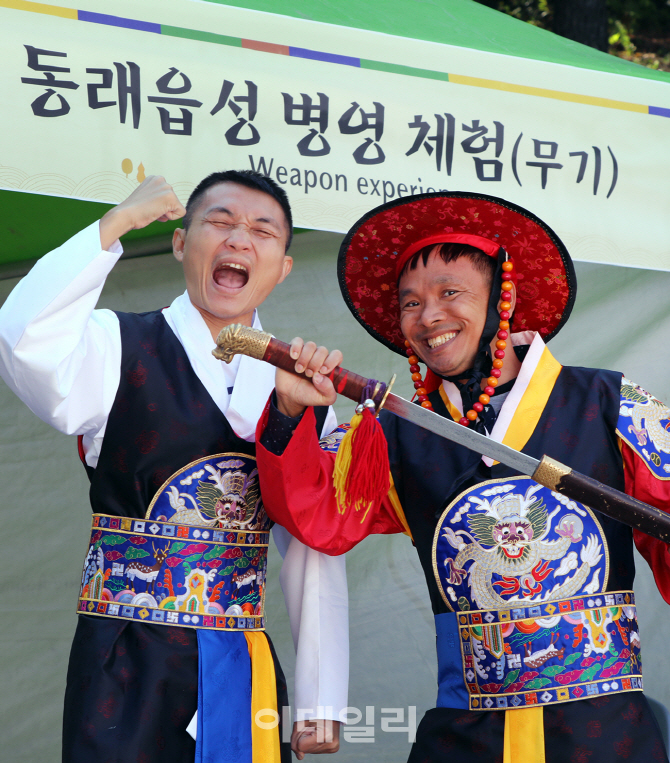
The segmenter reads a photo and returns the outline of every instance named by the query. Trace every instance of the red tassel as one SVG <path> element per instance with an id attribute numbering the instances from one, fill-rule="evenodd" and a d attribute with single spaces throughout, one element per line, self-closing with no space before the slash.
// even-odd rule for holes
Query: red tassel
<path id="1" fill-rule="evenodd" d="M 346 489 L 343 504 L 344 510 L 351 507 L 357 510 L 364 509 L 365 513 L 361 521 L 364 519 L 371 505 L 385 497 L 390 488 L 390 470 L 386 440 L 381 426 L 372 410 L 365 408 L 362 414 L 362 420 L 353 433 L 351 445 L 351 460 L 346 481 Z"/>

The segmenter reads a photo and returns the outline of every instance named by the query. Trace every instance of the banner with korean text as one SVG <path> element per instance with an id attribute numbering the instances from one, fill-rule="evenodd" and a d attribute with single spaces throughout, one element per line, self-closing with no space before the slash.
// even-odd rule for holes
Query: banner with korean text
<path id="1" fill-rule="evenodd" d="M 296 226 L 345 232 L 367 210 L 389 199 L 439 189 L 487 193 L 527 207 L 554 228 L 578 260 L 670 270 L 670 82 L 627 76 L 398 37 L 194 0 L 117 0 L 112 7 L 101 0 L 72 0 L 50 5 L 19 0 L 0 0 L 0 103 L 4 117 L 0 143 L 0 188 L 110 202 L 120 202 L 147 174 L 164 174 L 184 202 L 198 180 L 216 169 L 253 168 L 269 175 L 288 190 Z"/>

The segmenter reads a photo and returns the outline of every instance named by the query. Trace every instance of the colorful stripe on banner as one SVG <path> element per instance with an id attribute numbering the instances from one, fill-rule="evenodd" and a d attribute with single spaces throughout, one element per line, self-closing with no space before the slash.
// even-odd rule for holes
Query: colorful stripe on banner
<path id="1" fill-rule="evenodd" d="M 576 103 L 670 118 L 670 108 L 651 106 L 522 85 L 389 63 L 364 59 L 292 46 L 288 46 L 143 21 L 105 14 L 72 9 L 24 0 L 0 0 L 0 7 L 117 27 L 216 44 L 245 48 L 262 52 L 396 74 L 412 77 L 432 79 L 472 87 L 477 87 Z"/>
<path id="2" fill-rule="evenodd" d="M 146 22 L 105 14 L 78 10 L 78 20 L 93 23 L 131 29 L 159 34 L 161 34 L 161 25 L 153 23 Z"/>

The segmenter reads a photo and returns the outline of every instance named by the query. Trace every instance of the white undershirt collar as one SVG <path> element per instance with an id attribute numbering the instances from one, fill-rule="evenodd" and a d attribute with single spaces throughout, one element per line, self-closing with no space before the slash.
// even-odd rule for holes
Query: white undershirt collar
<path id="1" fill-rule="evenodd" d="M 245 356 L 235 356 L 230 364 L 226 364 L 214 357 L 211 352 L 215 345 L 208 327 L 200 313 L 191 302 L 187 292 L 183 292 L 163 312 L 166 321 L 181 343 L 195 372 L 216 404 L 226 417 L 238 436 L 248 441 L 253 441 L 257 422 L 274 385 L 274 368 L 268 364 Z M 263 329 L 256 310 L 251 325 L 256 329 Z M 232 387 L 232 395 L 227 391 Z"/>

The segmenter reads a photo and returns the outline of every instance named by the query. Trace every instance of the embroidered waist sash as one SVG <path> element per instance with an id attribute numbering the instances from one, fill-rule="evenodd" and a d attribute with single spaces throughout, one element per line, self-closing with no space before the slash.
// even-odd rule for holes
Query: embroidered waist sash
<path id="1" fill-rule="evenodd" d="M 560 703 L 601 695 L 642 689 L 640 645 L 633 591 L 624 591 L 550 602 L 515 609 L 468 611 L 436 615 L 438 666 L 438 707 L 465 708 L 475 711 L 511 709 Z"/>
<path id="2" fill-rule="evenodd" d="M 264 630 L 264 598 L 269 532 L 210 529 L 155 520 L 140 520 L 94 514 L 89 549 L 84 564 L 78 609 L 81 613 L 161 624 L 219 630 Z"/>

